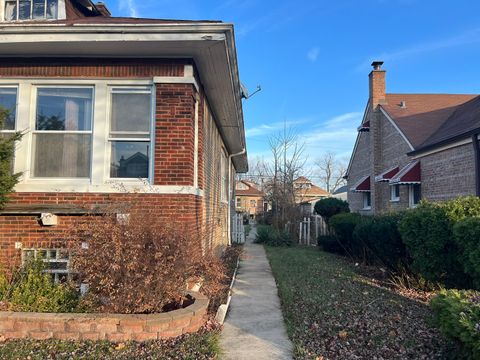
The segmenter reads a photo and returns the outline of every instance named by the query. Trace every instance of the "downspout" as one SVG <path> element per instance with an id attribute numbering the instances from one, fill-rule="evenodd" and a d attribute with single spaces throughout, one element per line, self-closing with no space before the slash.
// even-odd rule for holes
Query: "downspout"
<path id="1" fill-rule="evenodd" d="M 480 198 L 480 146 L 478 140 L 479 133 L 475 133 L 472 137 L 472 141 L 474 149 L 475 161 L 475 171 L 476 191 L 476 196 Z"/>
<path id="2" fill-rule="evenodd" d="M 231 163 L 231 159 L 234 157 L 240 156 L 245 154 L 246 152 L 246 148 L 244 147 L 242 151 L 237 153 L 232 154 L 228 156 L 228 167 L 229 171 L 228 175 L 229 183 L 229 197 L 227 215 L 228 213 L 228 218 L 227 222 L 228 226 L 228 245 L 231 246 L 232 244 L 232 239 L 231 220 L 231 211 L 232 205 L 231 203 L 233 195 L 233 188 L 230 183 L 231 179 L 231 170 L 232 168 Z"/>

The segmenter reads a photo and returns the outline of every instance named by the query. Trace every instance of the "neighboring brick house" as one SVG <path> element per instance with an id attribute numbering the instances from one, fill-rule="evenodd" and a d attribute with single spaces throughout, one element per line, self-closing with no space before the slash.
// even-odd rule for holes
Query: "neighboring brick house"
<path id="1" fill-rule="evenodd" d="M 241 180 L 236 183 L 235 193 L 236 201 L 236 212 L 246 214 L 253 220 L 259 215 L 263 215 L 266 210 L 265 195 L 257 186 L 257 185 L 249 181 Z"/>
<path id="2" fill-rule="evenodd" d="M 295 200 L 297 204 L 301 205 L 302 212 L 304 215 L 313 214 L 315 204 L 320 200 L 331 196 L 331 194 L 325 190 L 314 184 L 312 181 L 305 177 L 301 176 L 294 181 Z"/>
<path id="3" fill-rule="evenodd" d="M 112 17 L 103 3 L 95 4 L 88 0 L 5 1 L 1 2 L 0 57 L 0 105 L 11 110 L 9 119 L 1 132 L 26 131 L 16 150 L 14 170 L 23 174 L 8 205 L 0 214 L 0 262 L 20 259 L 23 252 L 68 262 L 68 255 L 62 249 L 68 236 L 66 229 L 87 210 L 110 203 L 140 200 L 146 210 L 154 211 L 159 217 L 180 223 L 182 231 L 200 234 L 205 251 L 217 251 L 229 244 L 231 217 L 234 213 L 233 188 L 236 173 L 247 171 L 241 88 L 239 78 L 233 26 L 222 22 L 162 20 Z M 46 212 L 57 216 L 56 226 L 43 226 L 39 217 Z"/>
<path id="4" fill-rule="evenodd" d="M 480 195 L 480 166 L 478 138 L 480 131 L 480 95 L 440 94 L 387 94 L 385 84 L 386 72 L 381 69 L 382 62 L 373 62 L 374 70 L 369 74 L 370 82 L 369 99 L 347 172 L 348 188 L 348 200 L 353 211 L 369 214 L 399 210 L 415 206 L 422 198 L 434 201 L 443 201 L 463 195 Z"/>

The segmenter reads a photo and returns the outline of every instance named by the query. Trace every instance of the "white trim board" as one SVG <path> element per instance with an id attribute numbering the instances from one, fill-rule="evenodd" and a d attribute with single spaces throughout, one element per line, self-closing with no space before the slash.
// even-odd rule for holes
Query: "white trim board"
<path id="1" fill-rule="evenodd" d="M 198 188 L 191 186 L 178 186 L 156 185 L 146 185 L 141 182 L 131 182 L 133 183 L 118 182 L 100 185 L 87 184 L 77 180 L 73 181 L 63 181 L 59 180 L 57 184 L 36 183 L 17 184 L 14 190 L 18 193 L 48 193 L 52 192 L 61 193 L 91 193 L 114 194 L 136 194 L 134 193 L 145 194 L 174 195 L 192 195 L 202 197 L 204 196 L 204 191 Z"/>

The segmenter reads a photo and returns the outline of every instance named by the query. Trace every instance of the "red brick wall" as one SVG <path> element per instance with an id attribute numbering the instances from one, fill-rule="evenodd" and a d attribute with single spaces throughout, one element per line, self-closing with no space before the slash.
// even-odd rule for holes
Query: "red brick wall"
<path id="1" fill-rule="evenodd" d="M 43 77 L 47 78 L 56 77 L 91 78 L 143 78 L 157 76 L 184 76 L 184 64 L 190 64 L 191 60 L 134 59 L 72 59 L 52 58 L 44 59 L 4 58 L 0 60 L 0 77 Z"/>
<path id="2" fill-rule="evenodd" d="M 205 323 L 209 301 L 207 297 L 199 293 L 192 293 L 195 299 L 194 303 L 186 308 L 166 313 L 145 315 L 97 314 L 61 314 L 0 312 L 0 333 L 4 339 L 20 339 L 27 338 L 37 340 L 55 339 L 75 341 L 82 340 L 88 340 L 92 341 L 107 340 L 115 342 L 121 342 L 134 340 L 138 342 L 176 337 L 183 334 L 197 332 Z"/>
<path id="3" fill-rule="evenodd" d="M 195 91 L 193 85 L 187 84 L 157 84 L 156 93 L 157 100 L 156 107 L 155 157 L 154 172 L 154 183 L 157 185 L 174 185 L 193 186 L 194 182 L 194 166 L 195 112 Z"/>
<path id="4" fill-rule="evenodd" d="M 134 194 L 105 194 L 59 193 L 14 193 L 12 197 L 12 203 L 19 204 L 68 205 L 74 207 L 81 207 L 90 208 L 95 205 L 110 204 L 139 204 L 144 211 L 154 211 L 160 218 L 182 224 L 182 231 L 200 233 L 203 227 L 203 211 L 201 198 L 193 195 Z M 16 263 L 20 260 L 21 252 L 15 248 L 15 242 L 21 242 L 24 248 L 64 248 L 69 236 L 69 230 L 74 223 L 79 220 L 79 215 L 58 215 L 58 225 L 51 227 L 42 226 L 38 221 L 38 213 L 29 215 L 0 215 L 0 262 L 5 264 Z"/>

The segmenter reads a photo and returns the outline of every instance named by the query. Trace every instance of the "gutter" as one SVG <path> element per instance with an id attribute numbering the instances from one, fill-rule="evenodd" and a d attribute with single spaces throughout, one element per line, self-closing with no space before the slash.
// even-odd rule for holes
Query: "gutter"
<path id="1" fill-rule="evenodd" d="M 475 159 L 475 171 L 476 191 L 476 196 L 480 198 L 480 147 L 479 143 L 478 138 L 479 133 L 478 132 L 472 135 L 472 141 L 474 149 Z"/>

